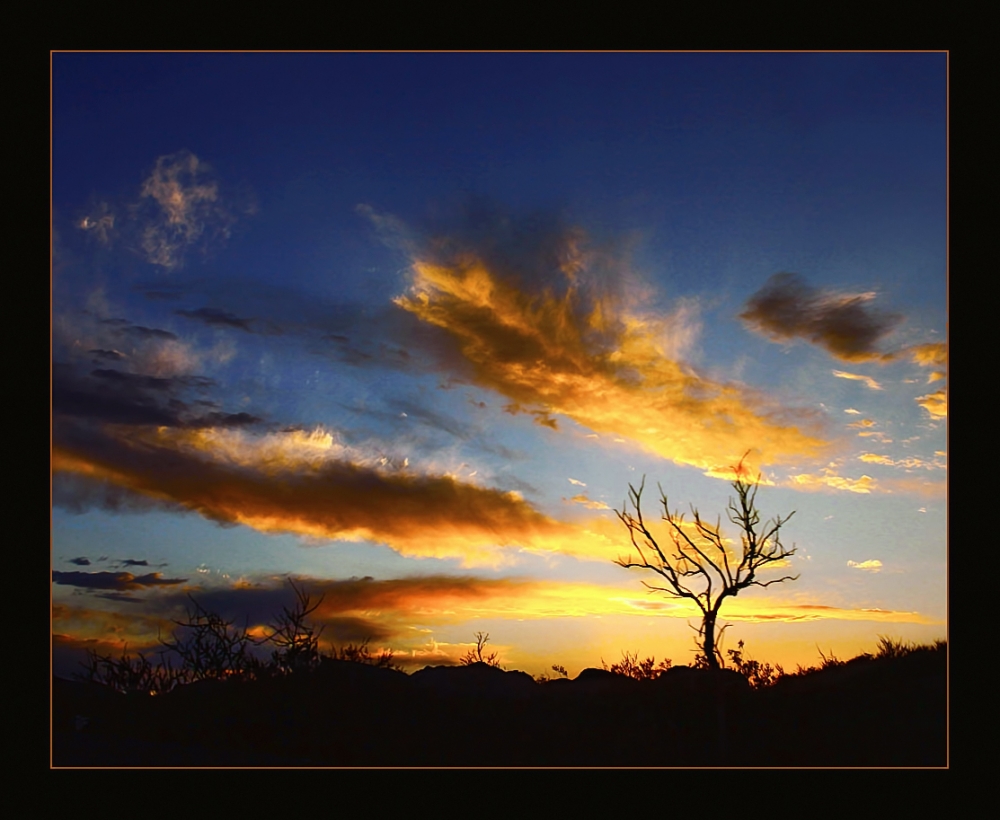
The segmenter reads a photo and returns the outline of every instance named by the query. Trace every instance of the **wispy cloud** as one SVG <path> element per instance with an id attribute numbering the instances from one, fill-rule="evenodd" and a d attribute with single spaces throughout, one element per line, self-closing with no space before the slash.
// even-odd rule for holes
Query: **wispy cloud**
<path id="1" fill-rule="evenodd" d="M 241 218 L 254 212 L 255 206 L 249 196 L 224 191 L 210 166 L 188 150 L 158 157 L 151 171 L 140 187 L 135 200 L 114 205 L 101 200 L 76 221 L 76 227 L 97 239 L 104 247 L 119 244 L 128 246 L 152 264 L 169 271 L 181 268 L 189 252 L 195 249 L 205 253 L 225 243 Z"/>
<path id="2" fill-rule="evenodd" d="M 606 510 L 612 509 L 608 505 L 601 501 L 593 500 L 583 494 L 579 494 L 569 499 L 573 502 L 584 506 L 589 509 Z"/>
<path id="3" fill-rule="evenodd" d="M 785 341 L 800 338 L 818 345 L 838 359 L 855 362 L 884 359 L 888 355 L 877 350 L 877 344 L 901 322 L 902 315 L 876 311 L 868 305 L 877 295 L 872 292 L 853 294 L 839 294 L 820 290 L 808 285 L 802 277 L 793 273 L 777 273 L 772 276 L 764 286 L 747 301 L 744 311 L 740 315 L 749 328 L 776 341 Z"/>
<path id="4" fill-rule="evenodd" d="M 667 316 L 643 312 L 639 298 L 607 285 L 603 257 L 593 261 L 581 232 L 568 230 L 535 242 L 541 258 L 529 258 L 520 274 L 502 259 L 491 266 L 491 246 L 441 240 L 413 261 L 413 287 L 395 303 L 428 324 L 445 329 L 473 369 L 474 382 L 512 398 L 507 412 L 532 412 L 539 422 L 558 429 L 553 416 L 565 416 L 597 433 L 610 433 L 678 463 L 716 472 L 736 462 L 751 445 L 761 463 L 775 463 L 818 454 L 827 443 L 818 434 L 819 418 L 812 413 L 784 408 L 741 386 L 712 382 L 681 363 L 678 353 L 690 343 L 692 314 L 687 307 Z"/>
<path id="5" fill-rule="evenodd" d="M 882 386 L 875 380 L 869 376 L 851 373 L 837 370 L 833 370 L 832 372 L 834 376 L 845 379 L 862 381 L 869 389 L 876 390 L 882 390 Z"/>
<path id="6" fill-rule="evenodd" d="M 870 476 L 864 475 L 857 478 L 851 478 L 839 475 L 833 468 L 825 468 L 820 474 L 797 474 L 789 477 L 790 485 L 798 489 L 809 490 L 831 489 L 840 490 L 863 494 L 868 494 L 878 487 L 878 482 Z"/>
<path id="7" fill-rule="evenodd" d="M 175 154 L 158 157 L 152 172 L 141 187 L 139 204 L 134 209 L 141 223 L 140 245 L 148 261 L 169 270 L 180 267 L 189 248 L 196 245 L 206 248 L 211 244 L 228 239 L 238 216 L 231 206 L 221 197 L 218 183 L 208 165 L 189 152 L 182 151 Z"/>

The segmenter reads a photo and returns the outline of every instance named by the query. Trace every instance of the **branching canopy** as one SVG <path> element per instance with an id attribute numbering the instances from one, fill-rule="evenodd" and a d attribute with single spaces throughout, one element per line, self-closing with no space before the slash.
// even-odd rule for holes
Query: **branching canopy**
<path id="1" fill-rule="evenodd" d="M 651 590 L 662 592 L 673 598 L 689 599 L 695 602 L 705 616 L 714 619 L 724 599 L 752 586 L 765 587 L 799 577 L 789 575 L 765 581 L 759 580 L 757 574 L 762 568 L 782 561 L 795 553 L 795 548 L 787 549 L 781 544 L 780 531 L 795 512 L 783 518 L 779 516 L 762 525 L 755 504 L 760 475 L 752 482 L 747 481 L 742 459 L 735 469 L 736 477 L 732 484 L 738 498 L 730 498 L 727 514 L 729 521 L 741 530 L 742 556 L 737 556 L 727 546 L 720 530 L 720 519 L 714 525 L 703 520 L 696 508 L 692 507 L 693 522 L 685 522 L 683 514 L 670 511 L 666 495 L 660 487 L 663 518 L 669 525 L 672 548 L 661 547 L 647 527 L 640 507 L 645 478 L 638 489 L 629 484 L 630 513 L 626 504 L 617 515 L 628 529 L 638 557 L 620 558 L 615 563 L 626 568 L 636 567 L 653 571 L 664 579 L 665 585 L 643 583 Z"/>

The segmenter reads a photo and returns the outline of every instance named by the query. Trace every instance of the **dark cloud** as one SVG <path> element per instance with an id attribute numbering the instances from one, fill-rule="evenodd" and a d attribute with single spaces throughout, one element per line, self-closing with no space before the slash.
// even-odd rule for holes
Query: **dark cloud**
<path id="1" fill-rule="evenodd" d="M 83 572 L 79 571 L 63 572 L 53 570 L 53 583 L 88 589 L 99 589 L 114 590 L 120 592 L 158 586 L 169 586 L 184 583 L 189 579 L 181 578 L 163 578 L 162 573 L 151 573 L 141 576 L 136 576 L 128 572 Z"/>
<path id="2" fill-rule="evenodd" d="M 90 375 L 98 379 L 109 381 L 118 385 L 123 385 L 126 389 L 135 391 L 144 390 L 151 390 L 164 391 L 169 389 L 176 379 L 160 378 L 137 374 L 129 373 L 111 369 L 94 369 Z"/>
<path id="3" fill-rule="evenodd" d="M 162 425 L 173 426 L 179 423 L 178 407 L 166 405 L 162 394 L 168 392 L 171 380 L 121 373 L 117 371 L 95 370 L 88 376 L 78 375 L 71 366 L 54 362 L 52 370 L 52 409 L 55 414 L 84 418 L 89 418 L 111 423 L 142 425 Z"/>
<path id="4" fill-rule="evenodd" d="M 121 566 L 149 566 L 148 560 L 144 559 L 124 559 L 119 562 Z"/>
<path id="5" fill-rule="evenodd" d="M 153 339 L 157 339 L 174 341 L 178 340 L 178 336 L 171 332 L 160 329 L 151 328 L 135 325 L 127 324 L 124 326 L 118 326 L 117 331 L 123 334 L 144 340 Z M 117 323 L 121 320 L 101 320 L 106 323 Z"/>
<path id="6" fill-rule="evenodd" d="M 196 428 L 205 427 L 242 427 L 259 423 L 261 419 L 246 412 L 232 413 L 218 412 L 194 413 L 185 399 L 191 391 L 202 391 L 214 385 L 213 380 L 195 376 L 156 377 L 111 369 L 96 369 L 84 375 L 65 363 L 54 363 L 52 371 L 52 408 L 54 413 L 61 416 L 90 419 L 106 423 Z"/>
<path id="7" fill-rule="evenodd" d="M 447 608 L 449 603 L 484 601 L 515 590 L 530 591 L 534 582 L 505 579 L 487 579 L 464 576 L 434 575 L 377 580 L 369 576 L 344 579 L 299 579 L 296 583 L 320 604 L 310 618 L 314 623 L 324 627 L 323 638 L 338 643 L 361 641 L 365 639 L 380 640 L 404 633 L 408 616 L 414 613 Z M 204 609 L 240 623 L 266 624 L 285 608 L 291 609 L 297 602 L 289 584 L 264 584 L 211 589 L 184 595 L 174 592 L 158 597 L 154 605 L 166 613 L 183 607 L 190 608 L 193 601 Z M 357 613 L 380 612 L 378 620 Z"/>
<path id="8" fill-rule="evenodd" d="M 144 603 L 143 599 L 137 598 L 126 593 L 113 592 L 109 593 L 96 593 L 94 597 L 123 603 L 134 604 L 140 604 Z"/>
<path id="9" fill-rule="evenodd" d="M 116 513 L 144 513 L 167 509 L 176 513 L 188 512 L 181 504 L 171 504 L 161 499 L 155 499 L 115 483 L 111 480 L 86 476 L 72 472 L 56 471 L 52 477 L 52 505 L 76 514 L 81 514 L 93 509 L 101 509 Z M 99 561 L 106 561 L 107 557 L 103 556 Z"/>
<path id="10" fill-rule="evenodd" d="M 69 564 L 70 563 L 80 566 L 89 566 L 91 563 L 89 559 L 81 556 L 69 560 Z"/>
<path id="11" fill-rule="evenodd" d="M 172 301 L 182 298 L 183 294 L 180 292 L 157 290 L 142 290 L 144 297 L 152 301 Z"/>
<path id="12" fill-rule="evenodd" d="M 875 294 L 839 295 L 819 290 L 808 285 L 801 276 L 791 273 L 779 273 L 772 276 L 765 285 L 748 300 L 740 318 L 753 330 L 776 340 L 805 339 L 822 347 L 835 357 L 845 361 L 866 361 L 892 358 L 892 354 L 885 354 L 876 349 L 877 343 L 891 332 L 903 319 L 901 315 L 877 311 L 867 305 Z"/>
<path id="13" fill-rule="evenodd" d="M 113 350 L 94 349 L 89 351 L 89 353 L 99 360 L 121 361 L 126 358 L 123 353 Z"/>
<path id="14" fill-rule="evenodd" d="M 175 314 L 203 322 L 208 325 L 232 327 L 249 333 L 253 333 L 249 320 L 241 318 L 231 313 L 215 308 L 205 308 L 194 310 L 176 310 Z"/>
<path id="15" fill-rule="evenodd" d="M 211 412 L 190 422 L 185 426 L 194 427 L 224 427 L 229 428 L 251 426 L 260 423 L 262 419 L 245 412 L 233 413 L 227 413 Z"/>

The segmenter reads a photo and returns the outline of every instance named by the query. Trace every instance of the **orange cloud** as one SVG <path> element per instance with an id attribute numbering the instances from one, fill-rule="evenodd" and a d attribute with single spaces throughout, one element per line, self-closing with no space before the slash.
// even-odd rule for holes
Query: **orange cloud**
<path id="1" fill-rule="evenodd" d="M 321 539 L 370 540 L 385 543 L 405 555 L 419 557 L 460 557 L 465 563 L 497 565 L 512 558 L 513 549 L 561 553 L 606 561 L 623 538 L 615 523 L 601 518 L 582 524 L 563 523 L 543 515 L 514 492 L 504 492 L 462 482 L 451 476 L 420 474 L 383 458 L 338 444 L 330 433 L 298 431 L 254 438 L 229 429 L 113 428 L 74 437 L 71 425 L 62 425 L 53 449 L 53 471 L 73 473 L 117 486 L 167 505 L 178 505 L 218 522 L 243 524 L 263 532 L 287 532 Z"/>
<path id="2" fill-rule="evenodd" d="M 938 418 L 943 418 L 947 416 L 947 391 L 943 388 L 931 393 L 917 398 L 916 401 L 922 407 L 933 417 Z"/>
<path id="3" fill-rule="evenodd" d="M 912 347 L 908 349 L 913 361 L 919 365 L 925 367 L 946 366 L 948 362 L 948 347 L 946 343 L 929 343 Z"/>
<path id="4" fill-rule="evenodd" d="M 795 413 L 771 404 L 743 387 L 712 382 L 695 374 L 678 361 L 676 351 L 685 345 L 685 310 L 672 317 L 655 317 L 625 310 L 617 297 L 591 294 L 577 283 L 578 272 L 566 276 L 569 283 L 562 295 L 551 289 L 534 295 L 493 272 L 475 257 L 446 265 L 415 261 L 411 291 L 394 302 L 426 322 L 448 330 L 473 368 L 477 383 L 506 395 L 517 404 L 538 408 L 535 413 L 563 415 L 596 432 L 622 436 L 667 459 L 704 470 L 719 470 L 737 462 L 751 445 L 761 463 L 775 463 L 818 455 L 827 444 L 815 434 L 816 417 L 804 411 Z"/>
<path id="5" fill-rule="evenodd" d="M 947 367 L 948 361 L 948 347 L 946 343 L 930 343 L 912 347 L 908 349 L 913 361 L 922 367 Z M 932 393 L 917 397 L 916 402 L 928 412 L 933 418 L 945 418 L 947 414 L 947 395 L 946 388 L 942 388 Z M 946 371 L 934 369 L 928 377 L 927 384 L 947 378 Z"/>
<path id="6" fill-rule="evenodd" d="M 855 479 L 839 476 L 829 469 L 824 469 L 823 474 L 801 474 L 789 477 L 790 486 L 806 490 L 817 490 L 828 488 L 866 494 L 878 488 L 878 482 L 867 474 Z"/>
<path id="7" fill-rule="evenodd" d="M 873 463 L 889 465 L 893 465 L 894 461 L 890 457 L 876 454 L 866 453 L 858 456 L 859 460 L 869 463 Z"/>
<path id="8" fill-rule="evenodd" d="M 590 509 L 594 509 L 607 510 L 611 509 L 608 505 L 602 502 L 590 499 L 584 494 L 578 494 L 570 499 L 572 502 L 580 504 Z"/>

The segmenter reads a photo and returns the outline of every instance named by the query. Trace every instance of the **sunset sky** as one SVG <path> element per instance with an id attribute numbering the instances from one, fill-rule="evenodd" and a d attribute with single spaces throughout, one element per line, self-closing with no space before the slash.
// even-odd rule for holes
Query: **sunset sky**
<path id="1" fill-rule="evenodd" d="M 410 669 L 458 660 L 484 631 L 506 667 L 534 674 L 613 663 L 626 651 L 690 663 L 698 610 L 642 586 L 656 576 L 613 563 L 634 549 L 615 511 L 646 475 L 643 513 L 659 524 L 658 481 L 672 508 L 725 522 L 733 467 L 743 457 L 762 477 L 757 501 L 763 518 L 796 513 L 781 532 L 794 557 L 762 578 L 798 573 L 798 580 L 745 591 L 722 607 L 726 649 L 743 639 L 752 657 L 793 667 L 875 648 L 878 634 L 928 642 L 947 633 L 947 54 L 939 53 L 316 54 L 56 53 L 52 55 L 52 584 L 54 670 L 70 676 L 84 650 L 153 647 L 194 596 L 204 606 L 259 628 L 290 599 L 289 576 L 320 596 L 324 645 L 370 640 Z"/>

